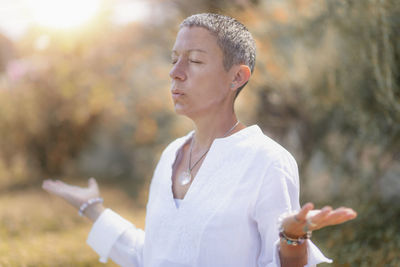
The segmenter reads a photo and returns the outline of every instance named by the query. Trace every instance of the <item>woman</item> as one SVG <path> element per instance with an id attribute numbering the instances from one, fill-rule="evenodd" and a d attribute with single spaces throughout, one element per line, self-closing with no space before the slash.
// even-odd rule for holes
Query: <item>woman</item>
<path id="1" fill-rule="evenodd" d="M 295 160 L 284 148 L 263 134 L 257 125 L 247 127 L 237 119 L 234 110 L 234 102 L 239 92 L 249 80 L 255 64 L 255 45 L 252 36 L 242 24 L 229 17 L 213 14 L 198 14 L 187 18 L 182 23 L 172 51 L 171 92 L 176 113 L 188 117 L 193 121 L 195 129 L 187 135 L 174 141 L 165 149 L 155 170 L 151 184 L 146 217 L 146 232 L 140 230 L 111 210 L 103 207 L 96 181 L 92 177 L 87 188 L 71 186 L 59 181 L 43 181 L 44 189 L 63 198 L 76 207 L 94 222 L 87 243 L 101 256 L 100 261 L 105 262 L 109 258 L 122 266 L 182 267 L 189 266 L 311 266 L 323 262 L 329 262 L 309 239 L 312 231 L 331 225 L 339 224 L 354 218 L 357 214 L 350 208 L 312 210 L 314 204 L 308 203 L 300 209 L 298 172 Z"/>

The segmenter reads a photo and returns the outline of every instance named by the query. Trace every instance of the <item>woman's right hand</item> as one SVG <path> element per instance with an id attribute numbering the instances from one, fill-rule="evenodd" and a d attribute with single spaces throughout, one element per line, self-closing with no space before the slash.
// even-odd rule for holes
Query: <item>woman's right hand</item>
<path id="1" fill-rule="evenodd" d="M 59 180 L 50 180 L 50 179 L 43 181 L 42 188 L 48 192 L 55 195 L 60 197 L 76 208 L 79 209 L 82 204 L 86 202 L 90 199 L 99 197 L 100 194 L 97 182 L 94 178 L 90 178 L 88 182 L 88 187 L 83 187 L 70 185 L 63 182 Z M 90 219 L 95 220 L 104 208 L 103 208 L 101 204 L 95 204 L 88 207 L 84 212 Z"/>

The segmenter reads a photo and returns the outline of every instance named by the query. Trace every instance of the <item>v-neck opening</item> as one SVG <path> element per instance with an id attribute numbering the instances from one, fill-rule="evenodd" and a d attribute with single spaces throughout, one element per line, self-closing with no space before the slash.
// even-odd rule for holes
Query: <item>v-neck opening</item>
<path id="1" fill-rule="evenodd" d="M 215 138 L 211 144 L 208 152 L 198 170 L 196 174 L 192 179 L 192 182 L 189 187 L 184 196 L 181 200 L 178 208 L 174 200 L 173 183 L 174 165 L 175 165 L 179 153 L 187 143 L 195 134 L 194 129 L 186 135 L 187 136 L 182 137 L 182 141 L 178 148 L 175 152 L 175 157 L 173 161 L 170 166 L 169 183 L 170 183 L 169 190 L 169 196 L 170 194 L 169 202 L 171 202 L 175 210 L 176 211 L 180 211 L 185 207 L 192 196 L 193 192 L 198 186 L 200 176 L 200 180 L 204 171 L 207 167 L 208 162 L 214 146 L 217 144 L 222 145 L 227 142 L 231 142 L 237 139 L 243 138 L 241 136 L 247 135 L 251 132 L 256 131 L 261 131 L 257 125 L 252 125 L 238 131 L 229 136 L 220 138 Z"/>
<path id="2" fill-rule="evenodd" d="M 196 174 L 192 179 L 192 181 L 190 185 L 183 198 L 178 200 L 180 200 L 179 208 L 175 203 L 175 199 L 179 199 L 174 197 L 173 186 L 173 182 L 174 166 L 178 157 L 179 152 L 182 151 L 183 148 L 194 135 L 194 131 L 191 131 L 190 133 L 185 136 L 183 141 L 182 143 L 176 151 L 175 154 L 175 158 L 173 162 L 170 167 L 171 170 L 170 175 L 170 194 L 172 201 L 173 204 L 176 210 L 177 211 L 181 210 L 183 206 L 186 206 L 188 196 L 190 197 L 192 190 L 193 192 L 193 188 L 198 182 L 198 178 L 204 168 L 204 163 L 207 161 L 208 155 L 212 147 L 214 142 L 212 143 L 208 152 L 205 156 Z"/>

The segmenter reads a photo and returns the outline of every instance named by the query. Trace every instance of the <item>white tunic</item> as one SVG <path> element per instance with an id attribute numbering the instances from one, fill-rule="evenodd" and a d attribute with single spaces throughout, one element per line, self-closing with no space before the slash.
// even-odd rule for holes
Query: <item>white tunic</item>
<path id="1" fill-rule="evenodd" d="M 110 209 L 106 209 L 95 222 L 89 234 L 87 242 L 100 256 L 100 262 L 106 262 L 108 257 L 121 266 L 150 267 L 253 267 L 271 267 L 280 266 L 279 257 L 279 241 L 277 220 L 282 213 L 299 209 L 299 184 L 297 164 L 291 154 L 277 143 L 265 135 L 256 124 L 225 138 L 215 139 L 184 199 L 177 206 L 174 200 L 172 190 L 172 168 L 178 151 L 191 136 L 193 132 L 172 142 L 163 152 L 152 179 L 147 209 L 145 232 L 137 228 Z M 330 262 L 311 241 L 307 241 L 308 247 L 308 266 L 313 266 L 321 262 Z"/>

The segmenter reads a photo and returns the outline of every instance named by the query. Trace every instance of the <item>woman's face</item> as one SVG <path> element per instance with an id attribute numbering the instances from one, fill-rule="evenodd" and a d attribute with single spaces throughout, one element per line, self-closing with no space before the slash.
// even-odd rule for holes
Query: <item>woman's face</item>
<path id="1" fill-rule="evenodd" d="M 230 90 L 230 85 L 233 79 L 233 73 L 225 70 L 223 64 L 223 53 L 217 43 L 217 38 L 206 29 L 201 27 L 183 27 L 178 34 L 172 52 L 172 62 L 173 66 L 170 72 L 170 76 L 172 79 L 171 91 L 175 109 L 177 113 L 193 118 L 204 115 L 217 112 L 231 105 L 232 107 L 234 90 Z"/>

